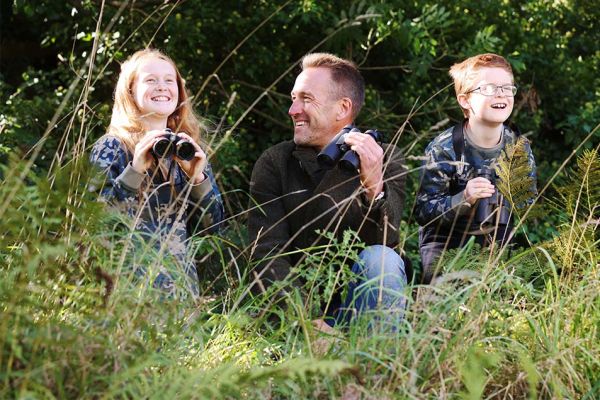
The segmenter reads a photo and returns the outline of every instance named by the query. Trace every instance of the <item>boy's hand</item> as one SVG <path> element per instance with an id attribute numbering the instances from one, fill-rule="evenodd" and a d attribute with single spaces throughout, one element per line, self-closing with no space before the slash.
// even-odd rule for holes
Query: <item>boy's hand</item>
<path id="1" fill-rule="evenodd" d="M 482 177 L 478 177 L 468 181 L 466 186 L 464 190 L 464 198 L 472 207 L 480 198 L 488 198 L 492 196 L 495 192 L 495 188 L 488 179 Z"/>

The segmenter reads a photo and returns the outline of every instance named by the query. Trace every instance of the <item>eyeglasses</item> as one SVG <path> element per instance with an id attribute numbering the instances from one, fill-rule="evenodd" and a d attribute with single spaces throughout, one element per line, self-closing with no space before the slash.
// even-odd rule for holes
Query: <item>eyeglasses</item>
<path id="1" fill-rule="evenodd" d="M 493 84 L 484 84 L 480 86 L 465 93 L 468 94 L 477 91 L 481 94 L 485 96 L 494 96 L 498 94 L 500 89 L 504 95 L 512 97 L 516 95 L 517 91 L 517 87 L 513 85 L 504 85 L 500 86 Z"/>

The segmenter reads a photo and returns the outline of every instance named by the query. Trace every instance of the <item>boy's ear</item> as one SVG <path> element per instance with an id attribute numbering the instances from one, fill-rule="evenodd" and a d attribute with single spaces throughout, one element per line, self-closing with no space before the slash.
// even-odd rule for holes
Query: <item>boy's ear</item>
<path id="1" fill-rule="evenodd" d="M 460 94 L 458 95 L 457 96 L 457 100 L 460 106 L 464 109 L 470 110 L 471 108 L 470 104 L 468 100 L 468 95 L 466 94 Z"/>

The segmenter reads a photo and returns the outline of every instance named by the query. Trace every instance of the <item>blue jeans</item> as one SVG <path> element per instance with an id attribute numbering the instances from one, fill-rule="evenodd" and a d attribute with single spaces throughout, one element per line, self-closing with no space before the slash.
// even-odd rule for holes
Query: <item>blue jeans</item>
<path id="1" fill-rule="evenodd" d="M 375 245 L 365 248 L 359 255 L 359 260 L 353 265 L 352 270 L 358 279 L 350 283 L 347 297 L 339 309 L 334 310 L 325 320 L 331 325 L 347 325 L 357 315 L 370 311 L 375 311 L 379 313 L 377 320 L 391 326 L 391 330 L 396 330 L 402 321 L 406 305 L 406 298 L 403 293 L 407 282 L 404 263 L 399 255 L 391 248 L 380 245 Z"/>

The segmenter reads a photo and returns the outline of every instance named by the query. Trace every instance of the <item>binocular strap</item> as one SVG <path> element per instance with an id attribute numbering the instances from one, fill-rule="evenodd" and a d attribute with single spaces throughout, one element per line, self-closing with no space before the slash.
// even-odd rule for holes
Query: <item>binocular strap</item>
<path id="1" fill-rule="evenodd" d="M 154 154 L 152 154 L 153 158 L 154 158 L 157 171 L 160 177 L 162 182 L 166 182 L 170 181 L 172 175 L 173 167 L 173 160 L 170 160 L 167 169 L 167 174 L 166 178 L 163 174 L 163 170 L 162 165 L 159 158 Z"/>

